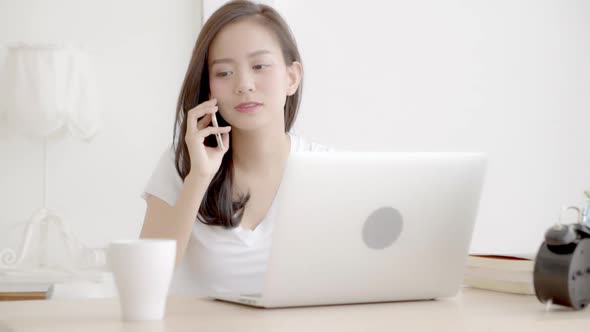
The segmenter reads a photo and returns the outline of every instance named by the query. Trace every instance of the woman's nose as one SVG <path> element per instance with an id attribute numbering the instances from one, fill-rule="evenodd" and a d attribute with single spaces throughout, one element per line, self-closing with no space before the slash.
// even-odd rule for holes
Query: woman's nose
<path id="1" fill-rule="evenodd" d="M 235 90 L 236 94 L 243 94 L 249 92 L 254 92 L 255 90 L 255 84 L 253 79 L 251 75 L 245 74 L 240 74 L 238 78 L 236 88 Z"/>

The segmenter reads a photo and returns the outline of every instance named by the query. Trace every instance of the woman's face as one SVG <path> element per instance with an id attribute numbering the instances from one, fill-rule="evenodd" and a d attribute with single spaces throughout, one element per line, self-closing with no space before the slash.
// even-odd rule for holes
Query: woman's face
<path id="1" fill-rule="evenodd" d="M 225 120 L 233 127 L 240 130 L 251 130 L 272 125 L 284 125 L 284 108 L 287 96 L 292 95 L 296 92 L 302 75 L 302 66 L 296 62 L 287 66 L 284 61 L 281 48 L 277 38 L 270 29 L 251 19 L 246 19 L 226 26 L 222 29 L 215 38 L 210 46 L 208 60 L 211 97 L 217 99 L 220 113 Z"/>

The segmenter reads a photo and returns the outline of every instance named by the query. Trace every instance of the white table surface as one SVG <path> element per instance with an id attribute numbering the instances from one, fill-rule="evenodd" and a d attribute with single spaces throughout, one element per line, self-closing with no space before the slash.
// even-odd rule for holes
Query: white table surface
<path id="1" fill-rule="evenodd" d="M 0 302 L 0 332 L 34 331 L 102 331 L 237 331 L 241 332 L 286 331 L 498 331 L 540 331 L 563 332 L 590 330 L 590 310 L 574 311 L 556 305 L 549 312 L 534 296 L 516 295 L 464 288 L 457 297 L 442 300 L 297 308 L 275 309 L 260 309 L 234 304 L 202 299 L 171 297 L 168 301 L 166 318 L 162 321 L 148 322 L 126 322 L 121 320 L 119 304 L 117 298 L 103 299 Z"/>

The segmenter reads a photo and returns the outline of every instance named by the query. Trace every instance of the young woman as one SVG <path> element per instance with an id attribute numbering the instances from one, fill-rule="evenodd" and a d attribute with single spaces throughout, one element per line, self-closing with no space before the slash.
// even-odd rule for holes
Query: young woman
<path id="1" fill-rule="evenodd" d="M 286 23 L 275 10 L 270 7 L 245 1 L 233 1 L 223 6 L 212 15 L 203 27 L 197 40 L 179 97 L 177 108 L 173 147 L 164 153 L 145 190 L 147 209 L 141 234 L 141 238 L 171 238 L 177 241 L 177 268 L 172 287 L 173 292 L 205 294 L 215 292 L 233 291 L 252 292 L 260 291 L 270 247 L 270 236 L 274 219 L 275 197 L 281 182 L 285 165 L 290 153 L 297 151 L 328 151 L 326 147 L 306 141 L 289 133 L 296 118 L 301 98 L 301 86 L 303 69 L 296 43 Z M 216 134 L 220 134 L 223 147 L 216 144 Z M 219 127 L 211 126 L 213 115 L 219 122 Z"/>

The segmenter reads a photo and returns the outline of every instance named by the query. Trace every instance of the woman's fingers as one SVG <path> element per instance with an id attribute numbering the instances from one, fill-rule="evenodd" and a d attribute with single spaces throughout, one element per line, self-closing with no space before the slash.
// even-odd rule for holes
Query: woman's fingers
<path id="1" fill-rule="evenodd" d="M 200 105 L 190 110 L 187 114 L 187 120 L 188 130 L 198 129 L 198 120 L 207 114 L 213 114 L 218 110 L 218 106 L 201 104 Z"/>
<path id="2" fill-rule="evenodd" d="M 204 108 L 217 106 L 217 101 L 216 99 L 212 99 L 201 103 L 189 110 L 187 113 L 189 113 L 192 111 Z"/>
<path id="3" fill-rule="evenodd" d="M 211 114 L 216 112 L 218 110 L 218 106 L 206 106 L 208 107 L 196 108 L 189 111 L 188 116 L 193 118 L 198 119 L 202 117 L 207 114 Z"/>
<path id="4" fill-rule="evenodd" d="M 211 116 L 210 114 L 206 114 L 204 117 L 199 120 L 198 119 L 197 128 L 199 130 L 201 130 L 207 127 L 211 122 Z"/>
<path id="5" fill-rule="evenodd" d="M 207 127 L 203 129 L 198 131 L 198 136 L 204 138 L 210 135 L 213 135 L 218 133 L 221 134 L 225 134 L 230 132 L 232 127 L 228 126 L 226 127 Z"/>

